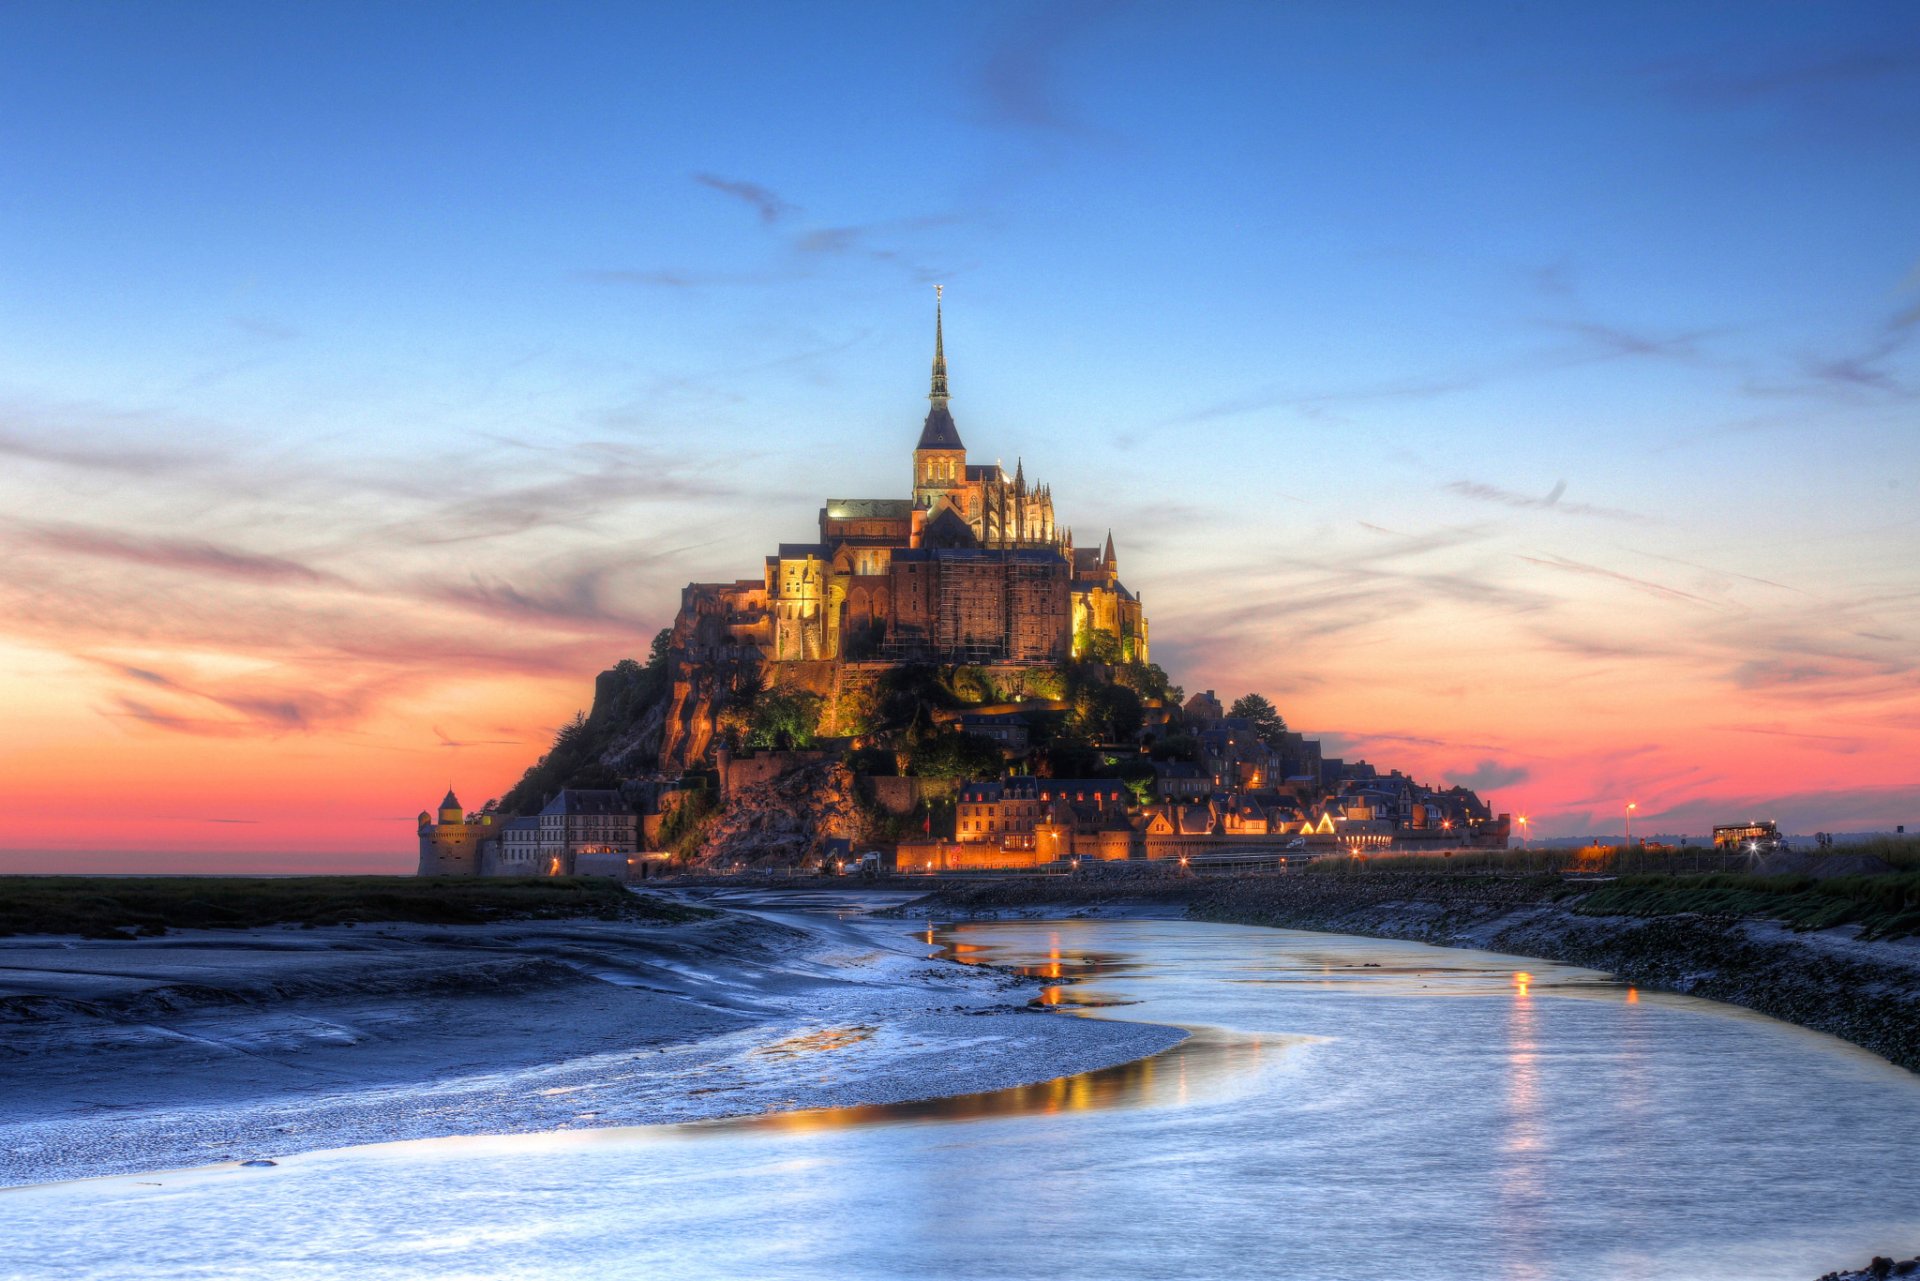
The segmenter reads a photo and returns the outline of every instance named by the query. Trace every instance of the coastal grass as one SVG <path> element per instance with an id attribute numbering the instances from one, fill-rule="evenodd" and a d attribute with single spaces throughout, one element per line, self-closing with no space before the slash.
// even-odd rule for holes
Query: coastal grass
<path id="1" fill-rule="evenodd" d="M 1737 850 L 1720 852 L 1709 845 L 1670 846 L 1598 845 L 1575 848 L 1497 849 L 1320 857 L 1305 864 L 1308 872 L 1333 875 L 1399 871 L 1433 874 L 1488 873 L 1518 875 L 1629 876 L 1655 874 L 1675 876 L 1717 873 L 1748 874 L 1769 870 L 1768 864 L 1783 857 L 1813 863 L 1828 859 L 1878 861 L 1894 873 L 1920 872 L 1920 837 L 1895 835 L 1848 842 L 1823 850 L 1799 847 L 1792 856 L 1766 855 Z"/>
<path id="2" fill-rule="evenodd" d="M 1920 871 L 1869 876 L 1842 876 L 1816 880 L 1805 876 L 1762 876 L 1722 873 L 1697 876 L 1630 875 L 1587 891 L 1570 886 L 1563 892 L 1579 894 L 1571 909 L 1583 915 L 1620 915 L 1644 917 L 1690 914 L 1727 918 L 1759 918 L 1782 921 L 1805 931 L 1855 924 L 1862 938 L 1893 938 L 1920 934 Z"/>
<path id="3" fill-rule="evenodd" d="M 1717 854 L 1711 847 L 1647 848 L 1636 846 L 1589 846 L 1576 849 L 1470 849 L 1445 852 L 1318 857 L 1303 865 L 1308 872 L 1324 875 L 1344 875 L 1386 872 L 1412 872 L 1431 875 L 1487 873 L 1518 875 L 1616 875 L 1732 870 L 1746 863 L 1747 855 Z"/>
<path id="4" fill-rule="evenodd" d="M 1834 852 L 1867 855 L 1881 859 L 1897 871 L 1906 872 L 1920 872 L 1920 836 L 1888 835 L 1837 846 Z"/>
<path id="5" fill-rule="evenodd" d="M 319 926 L 383 922 L 459 925 L 521 920 L 586 918 L 670 923 L 708 915 L 707 911 L 637 894 L 607 878 L 516 878 L 328 876 L 276 878 L 0 876 L 0 935 L 59 934 L 98 938 L 157 936 L 174 929 L 241 929 L 277 925 Z"/>

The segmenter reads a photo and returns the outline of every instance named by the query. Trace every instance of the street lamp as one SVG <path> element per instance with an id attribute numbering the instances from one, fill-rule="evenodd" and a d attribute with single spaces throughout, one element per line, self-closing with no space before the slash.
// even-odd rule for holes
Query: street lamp
<path id="1" fill-rule="evenodd" d="M 1633 812 L 1637 807 L 1636 803 L 1628 802 L 1626 806 L 1626 840 L 1629 847 L 1633 842 L 1631 831 L 1631 823 Z"/>
<path id="2" fill-rule="evenodd" d="M 1528 826 L 1529 820 L 1527 816 L 1523 815 L 1517 818 L 1522 830 L 1523 849 L 1528 847 Z"/>

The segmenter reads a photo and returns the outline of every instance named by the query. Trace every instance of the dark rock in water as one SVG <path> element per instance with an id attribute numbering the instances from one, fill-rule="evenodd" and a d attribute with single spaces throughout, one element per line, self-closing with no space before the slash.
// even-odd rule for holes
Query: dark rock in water
<path id="1" fill-rule="evenodd" d="M 244 1167 L 272 1167 L 277 1166 L 277 1162 L 271 1159 L 257 1158 L 243 1161 L 238 1164 Z"/>
<path id="2" fill-rule="evenodd" d="M 1889 1277 L 1905 1277 L 1920 1273 L 1920 1257 L 1898 1262 L 1889 1257 L 1875 1256 L 1865 1268 L 1854 1271 L 1827 1273 L 1818 1281 L 1884 1281 Z"/>

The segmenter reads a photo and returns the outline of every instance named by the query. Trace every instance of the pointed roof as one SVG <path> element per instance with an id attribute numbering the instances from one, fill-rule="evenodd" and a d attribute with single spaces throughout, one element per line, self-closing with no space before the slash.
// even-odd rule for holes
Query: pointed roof
<path id="1" fill-rule="evenodd" d="M 936 285 L 936 345 L 933 361 L 929 399 L 932 405 L 915 450 L 940 449 L 965 449 L 947 406 L 949 397 L 943 342 L 943 322 L 940 296 L 944 287 Z"/>
<path id="2" fill-rule="evenodd" d="M 936 285 L 936 347 L 933 359 L 930 398 L 937 405 L 943 405 L 949 397 L 947 382 L 947 371 L 944 357 L 941 294 L 944 287 Z"/>
<path id="3" fill-rule="evenodd" d="M 451 786 L 440 804 L 441 810 L 450 809 L 461 809 L 460 803 L 457 798 Z"/>
<path id="4" fill-rule="evenodd" d="M 943 505 L 938 512 L 927 524 L 922 533 L 920 547 L 927 549 L 965 549 L 978 547 L 978 541 L 967 521 L 950 506 Z"/>
<path id="5" fill-rule="evenodd" d="M 1103 554 L 1102 563 L 1109 568 L 1116 564 L 1115 550 L 1112 533 L 1108 530 Z"/>

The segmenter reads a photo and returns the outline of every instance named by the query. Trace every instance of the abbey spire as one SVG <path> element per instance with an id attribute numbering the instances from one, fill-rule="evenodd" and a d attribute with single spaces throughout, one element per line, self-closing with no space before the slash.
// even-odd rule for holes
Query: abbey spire
<path id="1" fill-rule="evenodd" d="M 932 365 L 931 386 L 929 398 L 936 408 L 945 408 L 949 397 L 943 343 L 942 300 L 943 286 L 936 285 L 936 344 Z"/>
<path id="2" fill-rule="evenodd" d="M 917 505 L 931 509 L 946 494 L 964 485 L 967 471 L 965 449 L 948 408 L 949 399 L 944 351 L 941 286 L 936 286 L 936 335 L 929 398 L 931 405 L 914 451 L 914 500 Z"/>

